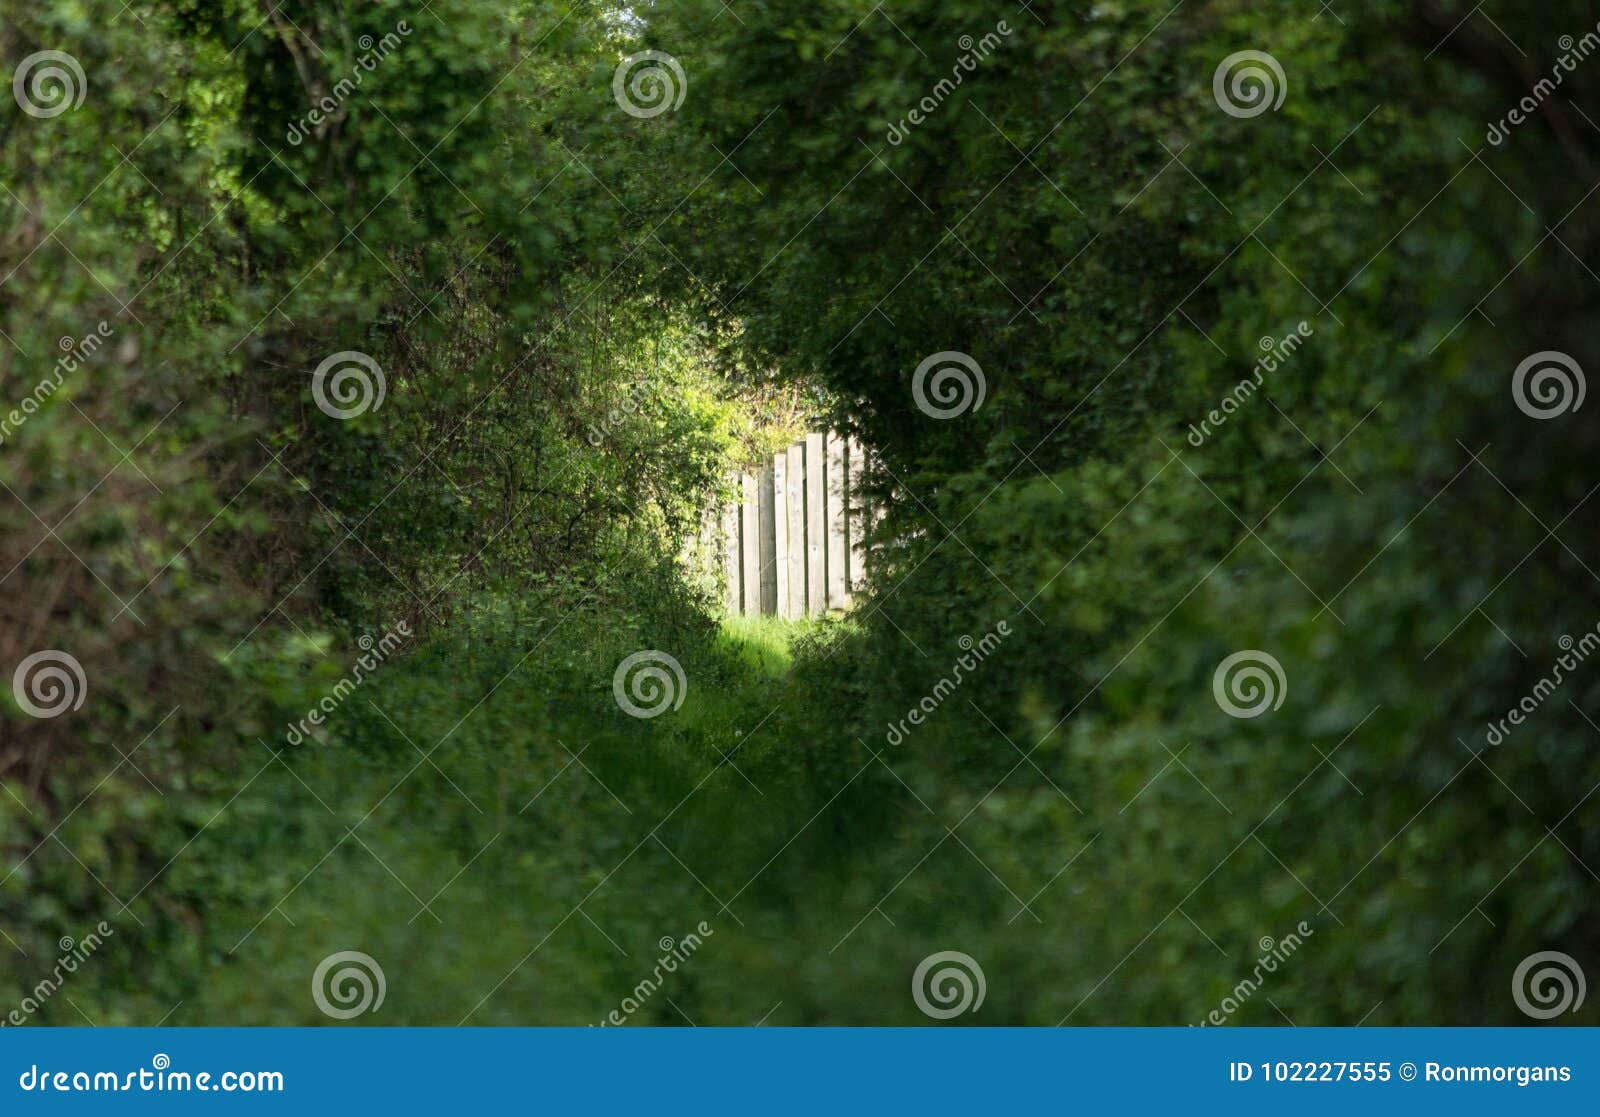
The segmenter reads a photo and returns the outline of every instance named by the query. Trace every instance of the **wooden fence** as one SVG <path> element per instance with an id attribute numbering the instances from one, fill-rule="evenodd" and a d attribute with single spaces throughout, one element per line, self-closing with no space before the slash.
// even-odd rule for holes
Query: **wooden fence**
<path id="1" fill-rule="evenodd" d="M 719 509 L 708 522 L 702 544 L 717 568 L 728 613 L 795 618 L 846 609 L 863 579 L 864 538 L 873 513 L 860 502 L 856 477 L 865 463 L 859 443 L 830 434 L 812 434 L 772 457 L 770 463 L 756 474 L 743 474 L 736 480 L 740 499 Z"/>

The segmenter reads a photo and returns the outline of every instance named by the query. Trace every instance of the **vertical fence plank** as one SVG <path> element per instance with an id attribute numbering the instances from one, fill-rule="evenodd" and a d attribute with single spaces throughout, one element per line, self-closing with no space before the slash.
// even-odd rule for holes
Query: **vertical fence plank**
<path id="1" fill-rule="evenodd" d="M 827 603 L 829 609 L 845 609 L 849 604 L 847 519 L 845 510 L 847 501 L 846 484 L 845 446 L 843 440 L 828 433 L 826 455 Z"/>
<path id="2" fill-rule="evenodd" d="M 772 511 L 774 548 L 773 576 L 774 590 L 773 614 L 780 617 L 790 617 L 789 604 L 790 592 L 788 559 L 791 547 L 788 510 L 790 495 L 790 484 L 786 454 L 781 451 L 772 457 L 771 471 L 773 479 Z"/>
<path id="3" fill-rule="evenodd" d="M 826 577 L 825 438 L 820 434 L 808 434 L 804 446 L 806 510 L 806 587 L 808 615 L 819 616 L 825 613 L 827 604 Z"/>
<path id="4" fill-rule="evenodd" d="M 738 614 L 742 608 L 740 584 L 741 566 L 739 524 L 739 505 L 730 501 L 721 509 L 719 551 L 724 582 L 724 603 L 728 614 Z"/>
<path id="5" fill-rule="evenodd" d="M 759 564 L 759 614 L 771 616 L 776 612 L 776 553 L 774 529 L 773 471 L 770 464 L 761 470 L 758 482 L 758 498 Z"/>
<path id="6" fill-rule="evenodd" d="M 848 590 L 853 595 L 864 586 L 865 531 L 867 519 L 860 479 L 864 472 L 864 456 L 859 442 L 852 438 L 847 441 L 847 469 L 846 488 L 847 498 L 849 566 L 847 581 Z"/>
<path id="7" fill-rule="evenodd" d="M 757 479 L 751 475 L 742 474 L 740 478 L 741 576 L 741 613 L 746 616 L 758 615 L 760 611 L 760 562 L 757 493 Z"/>
<path id="8" fill-rule="evenodd" d="M 806 613 L 805 484 L 804 480 L 803 445 L 798 443 L 784 451 L 788 480 L 788 550 L 787 554 L 788 598 L 787 609 L 782 615 L 791 618 L 803 617 Z"/>

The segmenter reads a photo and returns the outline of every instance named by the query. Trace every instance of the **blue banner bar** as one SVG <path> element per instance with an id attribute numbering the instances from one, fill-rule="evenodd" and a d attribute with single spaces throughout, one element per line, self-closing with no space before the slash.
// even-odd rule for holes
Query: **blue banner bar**
<path id="1" fill-rule="evenodd" d="M 695 1114 L 976 1114 L 1018 1104 L 1045 1112 L 1150 1111 L 1180 1106 L 1182 1112 L 1372 1115 L 1447 1108 L 1450 1113 L 1595 1112 L 1600 1100 L 1600 1030 L 1579 1028 L 1477 1029 L 578 1029 L 88 1029 L 6 1029 L 0 1033 L 0 1112 L 162 1112 L 195 1108 L 306 1113 L 440 1113 L 464 1106 L 514 1106 L 517 1112 Z"/>

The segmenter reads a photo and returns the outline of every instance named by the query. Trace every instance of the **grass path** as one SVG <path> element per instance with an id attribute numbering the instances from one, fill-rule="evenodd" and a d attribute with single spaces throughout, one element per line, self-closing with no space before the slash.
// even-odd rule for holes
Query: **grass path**
<path id="1" fill-rule="evenodd" d="M 700 988 L 739 947 L 764 889 L 745 889 L 730 912 L 721 906 L 769 861 L 812 794 L 802 773 L 775 759 L 776 719 L 798 625 L 734 619 L 719 631 L 634 632 L 616 616 L 564 622 L 584 639 L 535 644 L 534 630 L 507 616 L 460 635 L 445 635 L 386 667 L 351 695 L 331 720 L 328 740 L 284 752 L 181 857 L 159 886 L 169 895 L 210 894 L 209 911 L 184 926 L 145 995 L 152 1003 L 183 999 L 171 1023 L 317 1023 L 325 1020 L 307 994 L 320 959 L 354 949 L 375 958 L 386 976 L 382 1023 L 596 1023 L 653 969 L 665 939 L 680 940 L 704 921 L 711 929 L 701 964 L 682 973 L 674 991 L 639 1010 L 636 1022 L 669 1023 L 706 1011 Z M 622 712 L 611 690 L 614 668 L 627 654 L 658 644 L 681 660 L 688 686 L 680 707 L 648 720 Z M 772 1006 L 751 1001 L 752 1021 Z"/>

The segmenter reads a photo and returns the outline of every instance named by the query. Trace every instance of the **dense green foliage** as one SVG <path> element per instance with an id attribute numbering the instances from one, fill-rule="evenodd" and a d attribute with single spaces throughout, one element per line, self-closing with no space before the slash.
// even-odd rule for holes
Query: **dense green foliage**
<path id="1" fill-rule="evenodd" d="M 1595 242 L 1600 62 L 1581 63 L 1502 144 L 1482 138 L 1600 15 L 1576 0 L 1479 15 L 1463 0 L 1385 0 L 1330 12 L 1304 2 L 1083 3 L 681 0 L 631 9 L 514 2 L 438 7 L 188 2 L 0 7 L 3 57 L 67 49 L 89 75 L 84 105 L 46 120 L 1 107 L 0 382 L 19 401 L 70 339 L 111 323 L 111 340 L 2 446 L 5 671 L 39 647 L 72 648 L 90 679 L 85 707 L 50 722 L 0 710 L 1 891 L 0 988 L 20 996 L 47 972 L 57 939 L 107 919 L 117 936 L 39 1020 L 285 1023 L 323 1022 L 305 989 L 318 960 L 343 948 L 372 953 L 390 976 L 380 1023 L 598 1022 L 650 972 L 661 940 L 707 922 L 716 933 L 631 1023 L 918 1023 L 909 975 L 934 950 L 963 950 L 987 975 L 980 1023 L 1200 1023 L 1277 941 L 1304 924 L 1304 946 L 1229 1023 L 1518 1023 L 1511 973 L 1526 955 L 1557 948 L 1596 968 L 1600 670 L 1585 663 L 1542 690 L 1560 654 L 1598 624 L 1589 409 L 1535 419 L 1513 399 L 1513 372 L 1530 353 L 1556 349 L 1592 371 Z M 798 416 L 781 398 L 853 432 L 875 452 L 882 520 L 869 593 L 847 622 L 719 628 L 677 560 L 729 462 Z M 337 350 L 368 352 L 388 374 L 384 406 L 340 423 L 313 404 L 310 370 Z M 358 643 L 404 621 L 422 635 L 349 697 L 314 740 L 285 750 L 285 729 L 347 674 Z M 647 721 L 618 710 L 611 672 L 639 648 L 670 649 L 689 680 L 684 706 Z M 676 56 L 688 82 L 681 108 L 645 119 L 621 111 L 611 81 L 622 56 L 648 47 Z M 939 351 L 970 354 L 987 386 L 982 405 L 941 420 L 916 405 L 913 370 Z M 1223 111 L 1212 78 L 1225 57 L 1265 50 L 1283 70 L 1281 106 L 1249 117 Z M 1219 663 L 1253 649 L 1282 664 L 1281 707 L 1231 718 L 1212 691 Z M 404 20 L 409 28 L 320 131 L 296 143 L 285 131 Z M 957 686 L 941 685 L 974 638 L 1008 632 Z M 1538 692 L 1528 723 L 1486 741 L 1486 728 Z M 984 56 L 941 87 L 973 42 L 993 34 Z M 937 692 L 924 725 L 900 722 Z"/>

